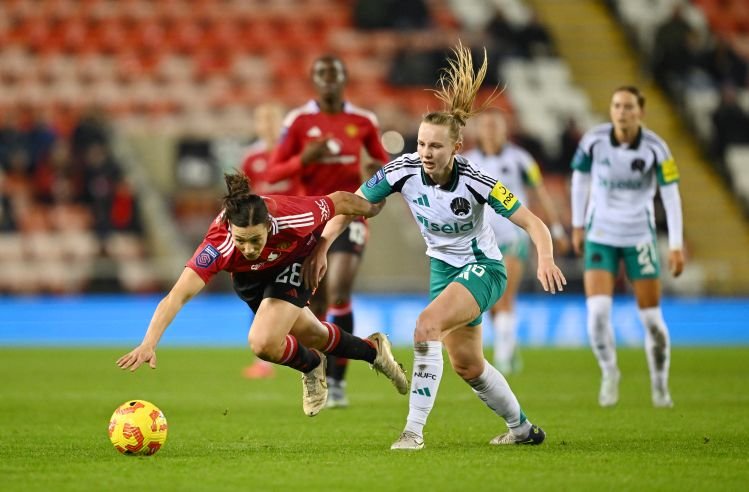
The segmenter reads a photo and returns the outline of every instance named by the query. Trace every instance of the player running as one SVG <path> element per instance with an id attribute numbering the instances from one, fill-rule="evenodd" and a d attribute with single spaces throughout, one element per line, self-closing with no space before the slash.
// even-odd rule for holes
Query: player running
<path id="1" fill-rule="evenodd" d="M 446 105 L 445 111 L 427 113 L 423 118 L 418 133 L 418 152 L 403 155 L 388 164 L 360 187 L 357 193 L 375 204 L 394 192 L 401 193 L 420 227 L 431 263 L 430 289 L 431 302 L 418 317 L 414 334 L 415 353 L 408 416 L 404 431 L 390 448 L 396 450 L 418 450 L 424 447 L 423 430 L 436 397 L 443 371 L 442 344 L 446 347 L 453 368 L 487 406 L 506 421 L 509 431 L 489 441 L 493 445 L 540 444 L 545 438 L 544 430 L 530 423 L 503 375 L 484 359 L 482 347 L 481 317 L 503 294 L 507 280 L 505 267 L 493 233 L 484 219 L 484 207 L 488 206 L 527 231 L 538 250 L 538 278 L 546 291 L 562 290 L 566 280 L 554 261 L 551 235 L 543 222 L 522 205 L 514 194 L 500 182 L 482 172 L 468 160 L 458 154 L 462 144 L 462 129 L 469 118 L 478 112 L 473 110 L 473 103 L 487 70 L 486 52 L 481 69 L 474 75 L 470 50 L 460 45 L 454 50 L 457 60 L 449 60 L 450 66 L 441 79 L 437 95 Z M 328 223 L 316 249 L 305 262 L 304 276 L 313 286 L 325 270 L 325 252 L 332 240 L 349 219 L 335 218 Z"/>
<path id="2" fill-rule="evenodd" d="M 344 100 L 343 92 L 347 79 L 346 69 L 342 61 L 334 56 L 326 55 L 317 59 L 312 65 L 312 79 L 318 98 L 290 112 L 285 120 L 282 138 L 266 177 L 271 182 L 284 179 L 301 179 L 306 195 L 324 195 L 339 190 L 353 192 L 388 160 L 388 155 L 381 144 L 376 118 L 373 113 L 359 108 Z M 367 238 L 367 223 L 361 218 L 351 222 L 346 230 L 329 249 L 329 273 L 311 301 L 311 309 L 321 320 L 329 317 L 333 323 L 349 334 L 354 332 L 354 322 L 351 304 L 352 291 Z M 328 406 L 343 407 L 348 405 L 344 382 L 347 359 L 330 357 L 328 366 L 329 398 Z M 362 159 L 363 150 L 369 154 L 370 159 Z"/>
<path id="3" fill-rule="evenodd" d="M 248 338 L 252 350 L 259 358 L 303 372 L 303 410 L 309 416 L 315 416 L 325 404 L 327 397 L 324 353 L 369 362 L 376 371 L 385 374 L 403 395 L 408 391 L 408 380 L 402 368 L 393 358 L 388 340 L 383 333 L 376 333 L 363 340 L 341 330 L 335 325 L 319 321 L 306 306 L 312 291 L 301 280 L 302 261 L 317 243 L 313 231 L 337 214 L 372 217 L 378 213 L 384 204 L 373 204 L 349 192 L 335 192 L 325 196 L 309 197 L 259 196 L 251 193 L 249 182 L 244 174 L 226 174 L 225 179 L 228 191 L 223 201 L 223 209 L 214 221 L 204 239 L 169 293 L 158 305 L 141 344 L 116 362 L 119 367 L 133 371 L 146 361 L 152 368 L 156 367 L 156 347 L 164 332 L 181 308 L 192 298 L 222 269 L 231 273 L 235 291 L 249 306 L 255 314 Z"/>
<path id="4" fill-rule="evenodd" d="M 552 200 L 543 183 L 540 169 L 534 158 L 524 149 L 508 140 L 506 120 L 498 108 L 489 108 L 476 118 L 478 147 L 462 154 L 469 160 L 478 165 L 483 172 L 500 181 L 515 193 L 520 203 L 526 203 L 526 188 L 532 190 L 552 225 L 550 229 L 557 250 L 564 254 L 569 250 L 569 242 Z M 528 236 L 523 230 L 486 208 L 485 218 L 493 231 L 502 252 L 507 274 L 507 284 L 504 294 L 490 309 L 494 331 L 494 365 L 504 374 L 518 372 L 521 366 L 520 355 L 517 348 L 517 320 L 515 310 L 515 302 L 522 277 L 525 263 L 528 259 Z"/>
<path id="5" fill-rule="evenodd" d="M 572 241 L 576 253 L 584 255 L 585 267 L 584 282 L 588 315 L 587 326 L 590 342 L 602 372 L 599 400 L 601 407 L 613 406 L 618 402 L 620 373 L 617 364 L 614 333 L 611 321 L 612 298 L 615 280 L 622 259 L 637 301 L 639 316 L 645 328 L 645 350 L 650 372 L 652 404 L 657 407 L 672 407 L 673 403 L 668 386 L 670 355 L 669 333 L 660 308 L 659 262 L 656 246 L 653 199 L 658 185 L 666 214 L 669 246 L 669 270 L 674 277 L 679 276 L 684 268 L 681 201 L 678 187 L 679 173 L 669 149 L 665 142 L 653 132 L 642 127 L 645 99 L 637 87 L 623 86 L 614 91 L 610 106 L 611 122 L 594 127 L 583 136 L 572 163 Z"/>

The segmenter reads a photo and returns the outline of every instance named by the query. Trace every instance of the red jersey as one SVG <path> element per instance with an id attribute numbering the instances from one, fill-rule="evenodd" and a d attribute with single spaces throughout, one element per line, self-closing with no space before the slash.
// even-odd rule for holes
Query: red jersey
<path id="1" fill-rule="evenodd" d="M 263 195 L 268 194 L 291 195 L 303 195 L 303 190 L 301 184 L 299 175 L 292 176 L 274 183 L 267 181 L 266 173 L 271 156 L 271 151 L 267 150 L 267 145 L 263 140 L 258 140 L 248 148 L 242 164 L 242 169 L 245 175 L 249 177 L 253 193 Z"/>
<path id="2" fill-rule="evenodd" d="M 321 112 L 318 103 L 313 100 L 305 105 L 290 112 L 285 119 L 280 143 L 273 155 L 267 176 L 268 181 L 275 182 L 299 174 L 306 196 L 324 195 L 337 191 L 355 192 L 362 183 L 361 168 L 361 152 L 364 147 L 371 157 L 384 163 L 388 162 L 389 158 L 381 143 L 375 114 L 344 102 L 343 111 L 333 114 Z M 302 166 L 300 155 L 308 142 L 325 138 L 333 140 L 333 155 L 324 157 L 319 161 Z"/>
<path id="3" fill-rule="evenodd" d="M 224 210 L 219 214 L 211 225 L 204 239 L 186 266 L 192 269 L 207 283 L 220 271 L 237 272 L 258 271 L 286 265 L 310 252 L 317 242 L 317 237 L 312 234 L 314 230 L 332 218 L 335 214 L 334 204 L 328 196 L 304 197 L 291 197 L 276 195 L 263 197 L 270 215 L 271 227 L 266 244 L 257 260 L 248 260 L 235 247 L 230 228 L 224 220 Z"/>

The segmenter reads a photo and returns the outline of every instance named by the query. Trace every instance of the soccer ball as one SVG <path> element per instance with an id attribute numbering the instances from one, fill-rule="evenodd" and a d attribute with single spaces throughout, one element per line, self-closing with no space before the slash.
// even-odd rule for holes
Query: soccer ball
<path id="1" fill-rule="evenodd" d="M 108 430 L 110 440 L 114 446 L 120 453 L 128 455 L 153 455 L 159 450 L 166 440 L 168 427 L 166 419 L 161 410 L 151 403 L 143 400 L 132 400 L 124 403 L 117 408 L 111 417 Z"/>

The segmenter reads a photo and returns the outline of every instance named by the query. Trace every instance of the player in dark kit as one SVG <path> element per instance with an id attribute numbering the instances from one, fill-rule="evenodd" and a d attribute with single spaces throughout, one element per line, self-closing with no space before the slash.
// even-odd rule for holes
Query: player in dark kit
<path id="1" fill-rule="evenodd" d="M 329 323 L 319 321 L 306 306 L 313 291 L 302 282 L 301 271 L 304 260 L 318 241 L 312 232 L 337 214 L 372 217 L 380 211 L 383 204 L 372 204 L 349 192 L 338 192 L 316 197 L 259 196 L 251 193 L 248 179 L 242 174 L 225 175 L 228 192 L 223 201 L 224 208 L 214 221 L 204 239 L 169 293 L 157 306 L 142 344 L 116 361 L 119 367 L 133 371 L 147 361 L 152 368 L 156 367 L 155 348 L 164 332 L 181 308 L 205 286 L 216 273 L 223 270 L 231 273 L 235 291 L 249 306 L 255 314 L 248 338 L 252 350 L 259 358 L 303 372 L 303 409 L 308 416 L 315 416 L 327 402 L 327 390 L 324 353 L 369 362 L 375 371 L 385 374 L 402 394 L 407 394 L 408 380 L 402 368 L 394 359 L 385 334 L 376 333 L 365 339 L 358 338 Z"/>
<path id="2" fill-rule="evenodd" d="M 340 190 L 353 192 L 390 159 L 381 144 L 376 118 L 373 113 L 357 107 L 344 100 L 343 92 L 347 77 L 344 63 L 335 56 L 326 55 L 317 59 L 312 66 L 312 79 L 318 98 L 290 112 L 285 119 L 280 143 L 272 158 L 265 179 L 271 182 L 300 177 L 307 196 L 323 195 Z M 354 325 L 351 303 L 352 289 L 367 238 L 367 228 L 364 220 L 354 220 L 329 248 L 327 276 L 311 301 L 311 310 L 323 320 L 329 315 L 332 322 L 348 333 L 353 333 Z M 330 389 L 328 405 L 332 407 L 342 407 L 347 405 L 343 382 L 347 362 L 344 358 L 329 359 L 328 374 Z M 370 159 L 362 159 L 363 149 L 369 154 Z"/>

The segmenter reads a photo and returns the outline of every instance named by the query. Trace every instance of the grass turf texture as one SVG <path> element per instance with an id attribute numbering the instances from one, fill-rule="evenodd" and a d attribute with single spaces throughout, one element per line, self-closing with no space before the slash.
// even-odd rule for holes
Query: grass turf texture
<path id="1" fill-rule="evenodd" d="M 589 350 L 524 349 L 525 371 L 508 379 L 530 419 L 547 430 L 547 440 L 541 447 L 492 447 L 487 440 L 504 431 L 504 425 L 445 364 L 445 376 L 425 434 L 426 448 L 418 453 L 391 452 L 389 446 L 402 429 L 408 409 L 407 398 L 397 394 L 388 381 L 358 362 L 349 367 L 350 409 L 325 411 L 311 419 L 302 414 L 299 373 L 282 367 L 274 380 L 247 381 L 239 373 L 251 357 L 248 350 L 160 348 L 158 370 L 144 368 L 133 374 L 116 369 L 114 362 L 123 349 L 1 348 L 0 355 L 0 489 L 5 490 L 379 490 L 599 490 L 744 490 L 749 482 L 747 437 L 749 348 L 715 349 L 675 349 L 672 360 L 672 393 L 677 407 L 671 410 L 651 407 L 647 371 L 643 350 L 619 350 L 622 375 L 620 404 L 606 410 L 597 407 L 598 371 Z M 119 455 L 110 444 L 106 433 L 109 416 L 120 403 L 135 398 L 150 400 L 163 410 L 170 425 L 166 446 L 154 457 L 131 457 Z M 413 356 L 405 349 L 395 353 L 410 368 Z"/>

